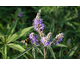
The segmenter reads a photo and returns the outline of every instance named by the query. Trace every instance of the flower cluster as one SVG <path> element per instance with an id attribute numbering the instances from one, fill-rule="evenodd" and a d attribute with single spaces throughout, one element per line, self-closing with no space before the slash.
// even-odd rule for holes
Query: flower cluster
<path id="1" fill-rule="evenodd" d="M 37 13 L 37 15 L 35 19 L 34 20 L 34 24 L 33 22 L 34 28 L 37 32 L 42 33 L 40 32 L 44 30 L 43 18 L 42 20 L 40 17 L 41 10 L 40 8 L 39 13 Z"/>
<path id="2" fill-rule="evenodd" d="M 64 37 L 64 33 L 58 33 L 60 34 L 56 35 L 54 42 L 57 44 L 59 44 L 59 42 L 61 42 Z"/>
<path id="3" fill-rule="evenodd" d="M 43 36 L 41 39 L 41 41 L 44 45 L 45 46 L 50 45 L 51 40 L 50 42 L 51 31 L 50 34 L 49 32 L 47 36 Z"/>
<path id="4" fill-rule="evenodd" d="M 39 33 L 41 38 L 41 42 L 42 42 L 44 46 L 47 46 L 51 44 L 52 43 L 60 44 L 58 43 L 61 42 L 64 36 L 64 33 L 60 33 L 57 35 L 56 36 L 53 41 L 53 42 L 50 41 L 51 33 L 50 31 L 47 35 L 48 36 L 44 36 L 43 30 L 44 30 L 43 18 L 42 20 L 40 17 L 41 9 L 40 9 L 38 14 L 37 12 L 37 15 L 35 19 L 34 18 L 34 22 L 33 25 L 35 30 Z M 36 35 L 33 33 L 32 32 L 29 36 L 29 37 L 32 41 L 32 43 L 39 44 L 38 41 L 37 35 Z"/>
<path id="5" fill-rule="evenodd" d="M 18 13 L 18 17 L 22 17 L 23 15 L 23 13 L 21 9 L 19 8 L 18 7 L 19 12 Z"/>
<path id="6" fill-rule="evenodd" d="M 31 42 L 37 45 L 39 44 L 37 39 L 38 39 L 36 34 L 32 33 L 29 35 L 29 38 L 33 41 Z"/>

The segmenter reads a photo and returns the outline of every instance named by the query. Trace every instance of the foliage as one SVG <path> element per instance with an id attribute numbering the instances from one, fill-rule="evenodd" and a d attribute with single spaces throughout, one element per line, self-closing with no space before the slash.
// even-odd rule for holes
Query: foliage
<path id="1" fill-rule="evenodd" d="M 61 32 L 62 32 L 66 35 L 65 36 L 62 42 L 61 41 L 59 45 L 52 44 L 51 46 L 45 47 L 46 51 L 46 58 L 49 59 L 65 59 L 63 58 L 67 59 L 68 58 L 73 59 L 77 58 L 78 60 L 80 57 L 80 46 L 79 48 L 80 42 L 79 40 L 80 36 L 80 25 L 79 20 L 80 8 L 79 6 L 75 7 L 75 6 L 70 7 L 66 6 L 35 6 L 37 7 L 33 6 L 22 7 L 20 6 L 12 7 L 8 7 L 2 6 L 4 7 L 0 7 L 0 58 L 3 59 L 15 59 L 13 58 L 26 59 L 24 58 L 28 59 L 33 58 L 37 59 L 41 59 L 45 58 L 42 56 L 44 55 L 43 50 L 44 47 L 42 45 L 40 46 L 32 44 L 26 46 L 28 47 L 25 47 L 25 44 L 21 42 L 21 40 L 25 40 L 28 35 L 29 37 L 30 32 L 36 32 L 34 33 L 38 34 L 33 28 L 32 23 L 33 25 L 33 20 L 36 16 L 36 14 L 40 8 L 42 10 L 41 14 L 41 18 L 42 18 L 45 25 L 45 29 L 44 30 L 46 35 L 48 32 L 52 32 L 51 39 L 52 41 L 56 34 L 57 34 Z M 18 11 L 22 10 L 23 16 L 19 18 L 20 17 L 16 17 L 18 16 L 18 12 L 20 12 Z M 68 40 L 71 39 L 71 41 Z M 19 9 L 17 8 L 20 8 L 20 10 Z"/>

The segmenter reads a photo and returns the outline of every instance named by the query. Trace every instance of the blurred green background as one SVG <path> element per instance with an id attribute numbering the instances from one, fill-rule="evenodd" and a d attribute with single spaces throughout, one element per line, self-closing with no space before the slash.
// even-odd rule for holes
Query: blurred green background
<path id="1" fill-rule="evenodd" d="M 52 32 L 52 36 L 51 41 L 56 35 L 57 34 L 62 32 L 66 35 L 65 36 L 62 42 L 59 43 L 62 44 L 69 46 L 67 48 L 59 48 L 61 47 L 54 48 L 54 51 L 57 59 L 58 58 L 59 60 L 60 56 L 59 52 L 60 53 L 62 52 L 62 56 L 61 58 L 64 58 L 68 53 L 74 46 L 79 45 L 80 45 L 80 6 L 0 6 L 0 34 L 6 35 L 7 32 L 10 28 L 15 22 L 16 18 L 18 18 L 19 18 L 18 23 L 17 21 L 17 25 L 15 31 L 16 32 L 25 28 L 29 27 L 33 25 L 33 21 L 36 16 L 37 13 L 40 8 L 42 10 L 41 15 L 42 20 L 43 18 L 43 23 L 45 24 L 45 28 L 44 31 L 46 35 L 48 32 Z M 11 59 L 15 57 L 20 54 L 20 52 L 12 48 L 8 48 L 7 51 L 8 49 L 7 53 L 7 57 Z M 77 50 L 75 52 L 71 58 L 72 59 L 80 59 L 80 47 L 78 46 Z M 20 8 L 22 10 L 23 14 L 22 18 L 21 16 L 20 18 L 16 15 L 18 8 Z M 25 40 L 25 38 L 30 34 L 28 33 L 29 34 L 24 34 L 21 38 L 17 39 L 20 40 L 18 41 Z M 33 29 L 29 32 L 35 32 L 37 35 L 37 32 Z M 0 50 L 2 50 L 3 44 L 0 44 Z M 49 55 L 46 57 L 51 59 L 53 57 L 48 56 L 51 54 L 47 54 Z M 0 57 L 2 60 L 3 56 L 2 58 L 2 54 L 0 51 Z M 20 56 L 22 57 L 18 57 L 24 59 L 26 58 L 24 56 Z M 33 58 L 31 55 L 30 57 L 26 54 L 28 58 Z M 38 55 L 40 59 L 41 58 L 42 58 L 40 54 Z M 62 51 L 60 51 L 60 49 L 62 49 Z M 23 46 L 24 48 L 26 47 L 24 46 Z M 0 41 L 1 43 L 1 38 Z M 48 53 L 50 53 L 49 51 Z"/>

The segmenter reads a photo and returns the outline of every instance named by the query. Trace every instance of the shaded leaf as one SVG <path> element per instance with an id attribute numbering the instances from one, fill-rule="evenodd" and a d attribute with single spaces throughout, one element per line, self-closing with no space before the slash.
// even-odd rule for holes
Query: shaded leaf
<path id="1" fill-rule="evenodd" d="M 48 50 L 49 49 L 51 53 L 54 58 L 55 59 L 56 59 L 55 54 L 52 48 L 50 47 L 52 46 L 48 46 Z"/>
<path id="2" fill-rule="evenodd" d="M 43 56 L 43 54 L 41 50 L 37 47 L 36 46 L 36 50 Z"/>
<path id="3" fill-rule="evenodd" d="M 11 27 L 8 32 L 7 35 L 8 36 L 7 41 L 13 33 L 17 24 L 17 20 Z"/>
<path id="4" fill-rule="evenodd" d="M 72 23 L 68 22 L 65 23 L 70 26 L 74 29 L 76 29 L 76 28 Z"/>
<path id="5" fill-rule="evenodd" d="M 79 45 L 78 45 L 73 48 L 72 49 L 66 56 L 65 58 L 70 58 L 75 52 Z"/>
<path id="6" fill-rule="evenodd" d="M 31 48 L 29 48 L 27 49 L 21 53 L 15 58 L 17 59 L 18 58 L 27 52 L 31 50 Z"/>

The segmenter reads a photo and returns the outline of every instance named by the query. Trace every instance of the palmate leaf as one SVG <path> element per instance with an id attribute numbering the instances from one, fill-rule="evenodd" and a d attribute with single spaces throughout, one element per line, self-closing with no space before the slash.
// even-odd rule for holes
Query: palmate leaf
<path id="1" fill-rule="evenodd" d="M 6 45 L 8 45 L 8 46 L 16 50 L 22 52 L 26 50 L 22 47 L 22 46 L 18 44 L 11 43 Z M 27 52 L 26 53 L 31 56 L 31 54 Z"/>
<path id="2" fill-rule="evenodd" d="M 75 52 L 79 45 L 78 45 L 73 48 L 72 49 L 66 56 L 65 58 L 70 58 Z"/>
<path id="3" fill-rule="evenodd" d="M 7 40 L 10 38 L 14 31 L 17 24 L 17 20 L 11 27 L 8 32 L 7 35 L 7 37 L 8 35 Z"/>
<path id="4" fill-rule="evenodd" d="M 8 39 L 7 43 L 12 42 L 16 40 L 22 36 L 26 33 L 32 28 L 34 27 L 32 25 L 31 27 L 25 28 L 24 29 L 17 32 L 13 34 L 10 38 L 11 39 Z"/>
<path id="5" fill-rule="evenodd" d="M 19 58 L 20 57 L 27 52 L 31 50 L 31 48 L 29 48 L 27 49 L 18 55 L 15 59 Z"/>
<path id="6" fill-rule="evenodd" d="M 52 46 L 48 46 L 48 50 L 49 49 L 51 53 L 54 58 L 55 59 L 56 59 L 55 54 L 52 48 L 50 47 Z"/>

